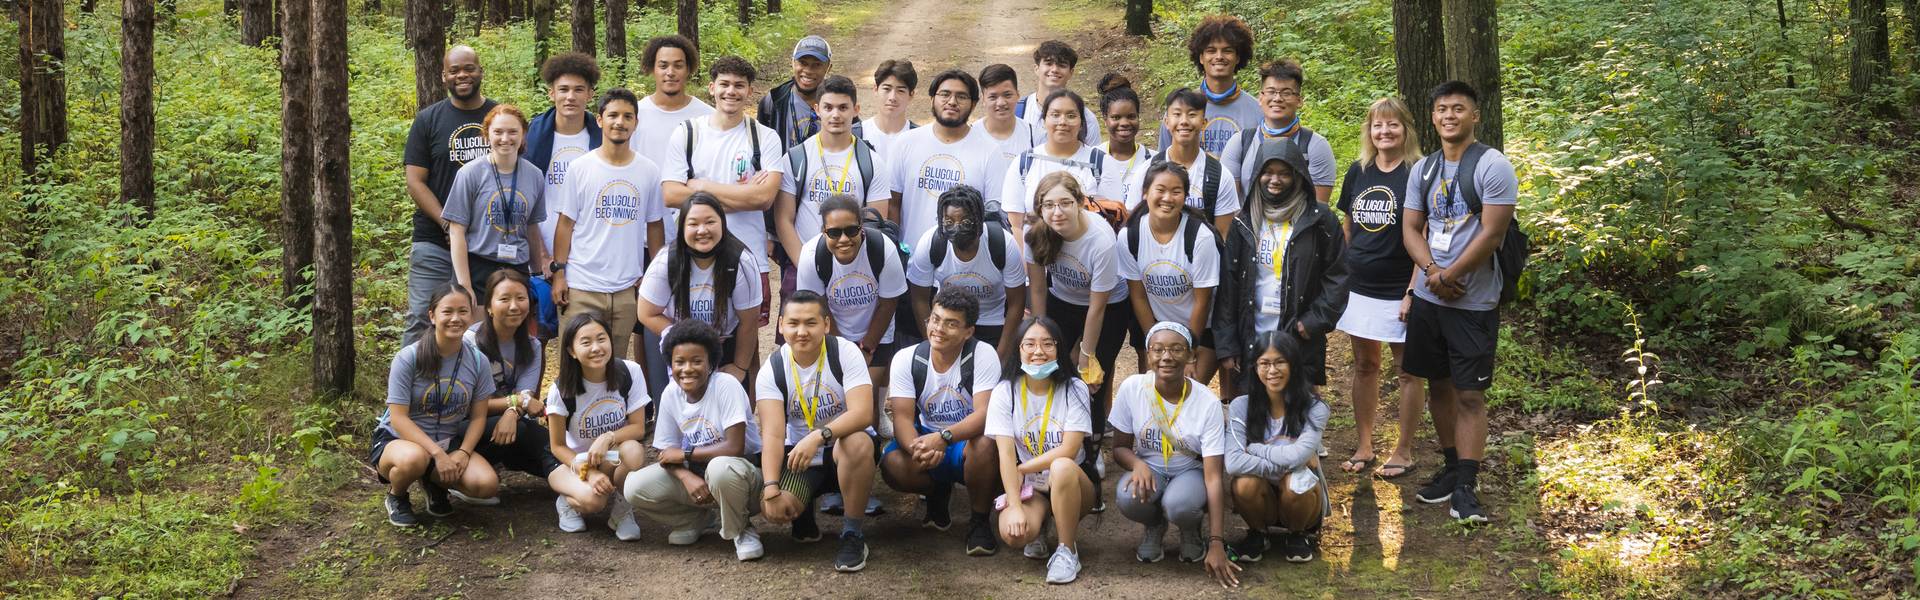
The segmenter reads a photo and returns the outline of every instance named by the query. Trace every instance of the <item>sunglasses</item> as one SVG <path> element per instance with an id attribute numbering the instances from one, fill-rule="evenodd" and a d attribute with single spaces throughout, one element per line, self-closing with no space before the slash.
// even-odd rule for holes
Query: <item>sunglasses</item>
<path id="1" fill-rule="evenodd" d="M 834 239 L 842 239 L 856 237 L 862 233 L 862 226 L 845 226 L 847 227 L 829 228 L 823 230 L 823 234 L 829 238 Z"/>

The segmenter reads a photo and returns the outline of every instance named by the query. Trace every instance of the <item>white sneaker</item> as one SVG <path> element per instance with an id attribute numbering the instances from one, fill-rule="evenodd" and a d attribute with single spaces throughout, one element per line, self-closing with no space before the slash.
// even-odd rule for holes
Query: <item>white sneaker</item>
<path id="1" fill-rule="evenodd" d="M 1057 548 L 1048 562 L 1048 570 L 1046 582 L 1050 584 L 1064 584 L 1074 582 L 1081 569 L 1081 564 L 1076 552 L 1061 544 Z"/>
<path id="2" fill-rule="evenodd" d="M 448 489 L 449 496 L 453 502 L 469 505 L 480 506 L 494 506 L 498 505 L 502 502 L 498 496 L 487 498 L 476 498 L 468 496 L 455 489 Z"/>
<path id="3" fill-rule="evenodd" d="M 1023 555 L 1028 558 L 1037 560 L 1048 558 L 1048 554 L 1047 547 L 1044 540 L 1044 536 L 1040 536 L 1028 544 L 1023 549 Z"/>
<path id="4" fill-rule="evenodd" d="M 687 529 L 674 531 L 669 534 L 668 541 L 670 545 L 686 546 L 696 544 L 702 536 L 719 531 L 719 519 L 716 511 L 708 510 L 709 519 L 707 524 L 697 529 Z"/>
<path id="5" fill-rule="evenodd" d="M 764 548 L 757 530 L 750 526 L 740 532 L 733 541 L 736 548 L 736 555 L 739 561 L 749 561 L 758 559 L 764 556 Z"/>
<path id="6" fill-rule="evenodd" d="M 568 503 L 568 499 L 564 496 L 558 496 L 555 501 L 556 511 L 558 515 L 558 526 L 563 532 L 576 533 L 583 531 L 586 527 L 584 520 L 580 514 Z"/>
<path id="7" fill-rule="evenodd" d="M 839 514 L 839 512 L 844 510 L 844 499 L 841 494 L 836 492 L 822 495 L 819 503 L 820 511 L 827 514 Z"/>
<path id="8" fill-rule="evenodd" d="M 623 497 L 617 497 L 611 504 L 608 526 L 615 531 L 617 538 L 622 541 L 636 541 L 641 537 L 642 533 L 630 503 Z"/>

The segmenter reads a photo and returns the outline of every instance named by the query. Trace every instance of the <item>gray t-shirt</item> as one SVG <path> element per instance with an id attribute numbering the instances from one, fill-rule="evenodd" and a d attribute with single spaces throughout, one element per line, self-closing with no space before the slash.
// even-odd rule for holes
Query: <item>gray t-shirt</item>
<path id="1" fill-rule="evenodd" d="M 1251 188 L 1258 184 L 1258 170 L 1260 165 L 1254 164 L 1259 154 L 1259 146 L 1269 140 L 1281 139 L 1265 135 L 1260 124 L 1234 134 L 1221 153 L 1220 159 L 1224 166 L 1233 169 L 1243 198 L 1251 196 Z M 1332 187 L 1336 182 L 1336 168 L 1334 154 L 1326 137 L 1318 132 L 1312 132 L 1311 139 L 1303 150 L 1308 162 L 1309 176 L 1314 186 Z M 1296 132 L 1290 139 L 1298 143 L 1300 134 Z M 1252 144 L 1248 143 L 1247 136 L 1256 136 Z"/>
<path id="2" fill-rule="evenodd" d="M 518 354 L 517 345 L 513 340 L 512 335 L 507 333 L 498 348 L 499 360 L 493 362 L 490 371 L 498 395 L 505 395 L 522 390 L 538 393 L 544 364 L 543 345 L 537 337 L 529 340 L 530 356 L 523 360 Z M 474 323 L 465 334 L 465 339 L 476 347 L 480 345 L 480 323 Z"/>
<path id="3" fill-rule="evenodd" d="M 386 395 L 387 412 L 382 415 L 377 428 L 397 437 L 399 433 L 391 425 L 391 405 L 408 405 L 410 419 L 428 436 L 446 448 L 453 437 L 463 432 L 469 421 L 472 402 L 492 397 L 496 393 L 489 362 L 474 344 L 463 341 L 459 356 L 442 356 L 439 372 L 433 378 L 417 374 L 416 353 L 420 345 L 412 344 L 401 349 L 391 362 Z"/>
<path id="4" fill-rule="evenodd" d="M 443 218 L 450 223 L 457 223 L 466 227 L 467 250 L 470 254 L 507 264 L 521 265 L 531 260 L 530 245 L 526 235 L 547 217 L 544 195 L 546 185 L 542 171 L 522 158 L 512 174 L 501 174 L 488 159 L 471 160 L 458 170 L 443 208 Z"/>
<path id="5" fill-rule="evenodd" d="M 1433 261 L 1441 268 L 1450 267 L 1481 232 L 1481 217 L 1472 213 L 1453 183 L 1459 165 L 1455 162 L 1444 162 L 1439 174 L 1427 185 L 1427 194 L 1421 195 L 1422 181 L 1431 160 L 1444 160 L 1443 154 L 1437 152 L 1415 163 L 1406 193 L 1406 208 L 1427 213 L 1427 237 Z M 1443 301 L 1428 289 L 1425 277 L 1416 277 L 1415 294 L 1440 306 L 1477 311 L 1494 310 L 1498 305 L 1501 283 L 1490 254 L 1482 265 L 1464 277 L 1465 294 L 1451 301 Z M 1505 155 L 1498 150 L 1488 149 L 1480 159 L 1473 174 L 1476 190 L 1483 205 L 1515 205 L 1517 201 L 1517 179 L 1513 166 Z"/>

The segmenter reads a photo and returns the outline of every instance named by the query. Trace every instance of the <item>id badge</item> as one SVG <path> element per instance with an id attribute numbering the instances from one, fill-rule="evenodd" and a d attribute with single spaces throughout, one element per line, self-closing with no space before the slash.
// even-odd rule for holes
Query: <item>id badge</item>
<path id="1" fill-rule="evenodd" d="M 1283 314 L 1284 306 L 1282 299 L 1277 294 L 1267 296 L 1262 298 L 1261 307 L 1261 312 L 1265 314 L 1271 314 L 1276 315 Z"/>
<path id="2" fill-rule="evenodd" d="M 499 261 L 512 264 L 518 264 L 524 262 L 527 258 L 525 254 L 525 241 L 515 241 L 513 242 L 503 242 L 497 245 L 496 250 L 496 257 Z"/>
<path id="3" fill-rule="evenodd" d="M 1436 231 L 1430 231 L 1428 238 L 1430 249 L 1436 251 L 1450 251 L 1454 236 L 1453 231 L 1456 226 L 1452 223 L 1443 223 L 1442 227 Z"/>

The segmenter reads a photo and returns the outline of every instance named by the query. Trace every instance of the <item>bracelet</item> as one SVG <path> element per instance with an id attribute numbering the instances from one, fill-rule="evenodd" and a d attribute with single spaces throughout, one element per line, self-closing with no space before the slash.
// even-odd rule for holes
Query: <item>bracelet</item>
<path id="1" fill-rule="evenodd" d="M 1224 544 L 1226 539 L 1220 535 L 1211 535 L 1207 537 L 1210 542 L 1218 541 Z"/>
<path id="2" fill-rule="evenodd" d="M 765 481 L 763 484 L 763 489 L 769 487 L 776 487 L 780 484 L 778 480 L 772 481 Z"/>

